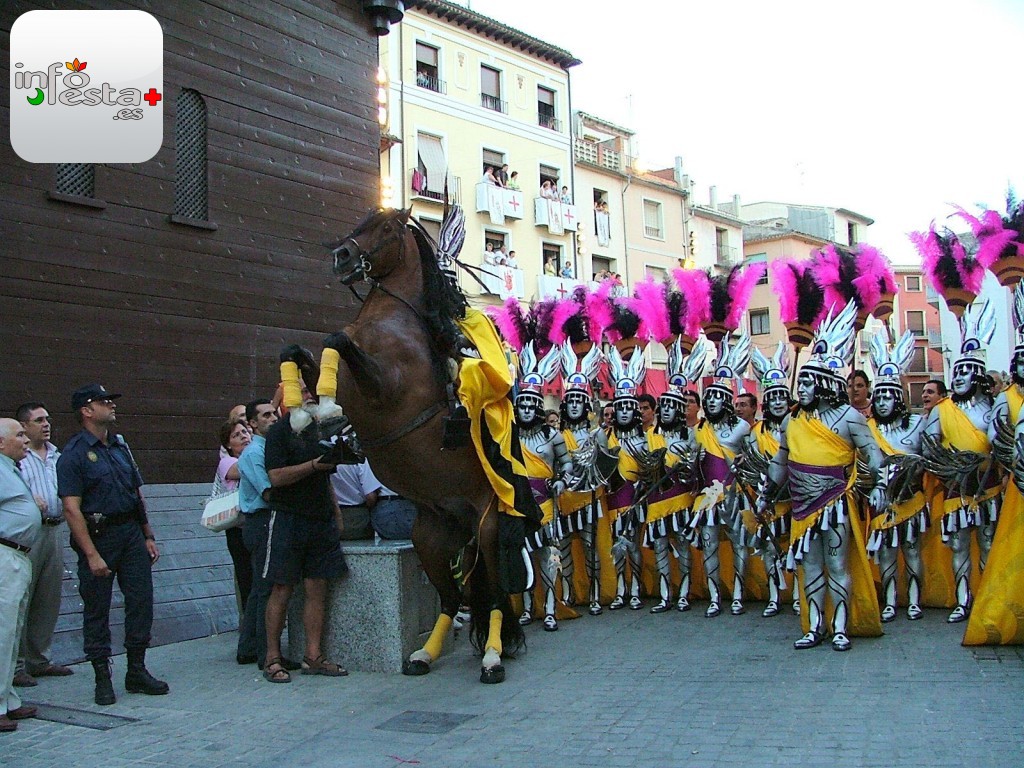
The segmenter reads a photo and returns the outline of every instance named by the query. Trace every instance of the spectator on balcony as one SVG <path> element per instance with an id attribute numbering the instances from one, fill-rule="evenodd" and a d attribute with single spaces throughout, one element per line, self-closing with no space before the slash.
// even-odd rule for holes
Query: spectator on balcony
<path id="1" fill-rule="evenodd" d="M 626 289 L 622 281 L 619 273 L 613 273 L 610 277 L 614 284 L 609 294 L 610 297 L 615 298 L 625 297 L 627 293 Z"/>
<path id="2" fill-rule="evenodd" d="M 561 270 L 560 276 L 565 279 L 573 279 L 574 277 L 571 261 L 567 260 Z"/>
<path id="3" fill-rule="evenodd" d="M 480 182 L 496 186 L 501 186 L 495 174 L 495 169 L 490 166 L 485 166 L 485 170 Z"/>
<path id="4" fill-rule="evenodd" d="M 556 200 L 558 199 L 558 195 L 557 190 L 551 181 L 545 180 L 541 186 L 540 192 L 540 196 L 545 199 Z"/>
<path id="5" fill-rule="evenodd" d="M 486 242 L 483 260 L 486 265 L 497 265 L 497 259 L 491 242 Z"/>
<path id="6" fill-rule="evenodd" d="M 519 269 L 519 267 L 516 256 L 516 252 L 514 250 L 510 250 L 506 259 L 506 266 L 515 269 Z"/>
<path id="7" fill-rule="evenodd" d="M 494 252 L 494 256 L 497 264 L 504 266 L 507 264 L 507 256 L 504 250 L 504 245 L 500 242 Z"/>
<path id="8" fill-rule="evenodd" d="M 572 204 L 572 199 L 567 186 L 562 186 L 561 189 L 560 199 L 561 203 L 566 204 Z"/>
<path id="9" fill-rule="evenodd" d="M 609 277 L 609 272 L 605 269 L 600 269 L 594 276 L 594 281 L 598 283 L 602 282 Z"/>
<path id="10" fill-rule="evenodd" d="M 546 259 L 544 265 L 544 271 L 545 275 L 550 276 L 556 276 L 556 272 L 555 263 L 553 259 Z"/>
<path id="11" fill-rule="evenodd" d="M 428 73 L 421 69 L 417 71 L 416 79 L 417 77 L 417 84 L 419 87 L 430 88 L 430 77 Z"/>
<path id="12" fill-rule="evenodd" d="M 518 181 L 518 171 L 513 171 L 510 175 L 508 180 L 507 187 L 512 190 L 516 190 L 517 191 L 521 189 L 520 185 Z"/>
<path id="13" fill-rule="evenodd" d="M 495 174 L 497 180 L 500 186 L 504 187 L 508 187 L 509 178 L 508 165 L 507 163 L 501 166 Z"/>

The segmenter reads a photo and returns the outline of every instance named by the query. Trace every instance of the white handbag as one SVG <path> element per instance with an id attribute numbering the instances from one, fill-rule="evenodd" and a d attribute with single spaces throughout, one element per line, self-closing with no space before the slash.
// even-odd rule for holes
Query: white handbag
<path id="1" fill-rule="evenodd" d="M 202 526 L 214 532 L 221 532 L 240 525 L 242 521 L 240 512 L 239 491 L 235 490 L 212 497 L 206 502 L 201 520 Z"/>

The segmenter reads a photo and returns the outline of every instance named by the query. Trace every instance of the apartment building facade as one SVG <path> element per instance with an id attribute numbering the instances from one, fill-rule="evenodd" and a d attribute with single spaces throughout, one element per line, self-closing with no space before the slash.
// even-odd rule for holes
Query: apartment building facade
<path id="1" fill-rule="evenodd" d="M 437 234 L 446 201 L 462 204 L 466 214 L 466 239 L 461 258 L 471 265 L 484 265 L 487 247 L 506 256 L 514 250 L 517 268 L 487 263 L 483 288 L 467 274 L 459 275 L 462 287 L 475 305 L 496 304 L 512 295 L 524 302 L 557 291 L 570 289 L 580 272 L 576 244 L 580 208 L 590 210 L 592 203 L 578 204 L 573 174 L 570 134 L 570 68 L 581 63 L 565 51 L 461 6 L 442 0 L 411 0 L 402 24 L 380 43 L 381 80 L 387 106 L 386 140 L 382 141 L 381 171 L 383 188 L 391 194 L 382 204 L 413 208 L 413 215 Z M 516 175 L 518 190 L 499 187 L 484 178 L 488 167 L 500 173 L 503 166 Z M 545 181 L 560 192 L 566 186 L 567 202 L 540 196 Z M 551 262 L 556 275 L 545 275 L 545 262 Z M 558 277 L 564 269 L 572 277 L 567 281 Z"/>
<path id="2" fill-rule="evenodd" d="M 863 215 L 846 209 L 817 206 L 800 206 L 783 203 L 765 202 L 741 205 L 735 200 L 723 206 L 731 214 L 739 213 L 745 223 L 743 230 L 743 257 L 745 261 L 769 264 L 779 258 L 804 259 L 831 243 L 849 246 L 861 241 L 873 220 Z M 766 277 L 756 286 L 749 304 L 747 322 L 753 345 L 766 354 L 774 352 L 779 341 L 787 341 L 787 333 L 780 316 L 777 298 Z M 854 366 L 863 368 L 866 364 L 866 347 L 863 334 L 858 340 Z M 807 354 L 806 349 L 797 364 L 802 363 Z"/>

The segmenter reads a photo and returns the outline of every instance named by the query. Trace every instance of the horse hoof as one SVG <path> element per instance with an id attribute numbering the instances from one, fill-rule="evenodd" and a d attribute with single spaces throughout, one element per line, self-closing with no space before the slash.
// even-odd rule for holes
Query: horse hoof
<path id="1" fill-rule="evenodd" d="M 420 676 L 428 674 L 430 671 L 430 665 L 421 660 L 407 660 L 403 662 L 402 671 L 403 675 L 414 676 Z"/>
<path id="2" fill-rule="evenodd" d="M 505 678 L 505 670 L 502 664 L 489 668 L 481 667 L 480 682 L 486 684 L 496 684 L 504 682 Z"/>

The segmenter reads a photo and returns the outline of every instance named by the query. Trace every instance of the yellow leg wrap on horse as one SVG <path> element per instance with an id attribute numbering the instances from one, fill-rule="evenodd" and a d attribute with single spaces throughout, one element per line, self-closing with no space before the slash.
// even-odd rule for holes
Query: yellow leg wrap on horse
<path id="1" fill-rule="evenodd" d="M 338 376 L 338 372 L 340 357 L 338 351 L 332 348 L 325 348 L 322 353 L 320 365 L 320 375 L 318 381 L 316 394 L 319 396 L 327 396 L 332 398 L 336 398 L 337 392 Z"/>
<path id="2" fill-rule="evenodd" d="M 502 611 L 498 609 L 492 609 L 490 613 L 489 627 L 489 631 L 485 649 L 493 649 L 499 656 L 502 652 L 501 632 L 502 618 Z"/>
<path id="3" fill-rule="evenodd" d="M 443 642 L 452 625 L 452 617 L 442 613 L 437 620 L 429 638 L 422 649 L 430 656 L 432 662 L 436 660 L 441 654 Z"/>
<path id="4" fill-rule="evenodd" d="M 298 365 L 293 362 L 281 362 L 280 367 L 281 382 L 283 389 L 283 402 L 286 407 L 290 409 L 295 409 L 300 408 L 303 402 L 301 392 L 301 388 Z"/>

